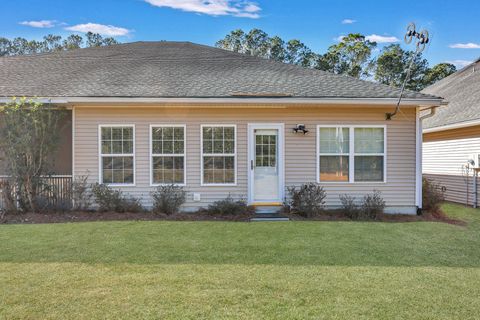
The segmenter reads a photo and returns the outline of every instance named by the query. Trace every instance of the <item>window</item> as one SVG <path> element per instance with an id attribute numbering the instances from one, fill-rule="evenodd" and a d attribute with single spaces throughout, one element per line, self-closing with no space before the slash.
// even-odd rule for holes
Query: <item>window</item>
<path id="1" fill-rule="evenodd" d="M 383 182 L 385 179 L 385 127 L 329 126 L 319 126 L 317 139 L 318 143 L 318 182 Z"/>
<path id="2" fill-rule="evenodd" d="M 134 176 L 134 125 L 116 126 L 99 126 L 100 134 L 100 180 L 102 183 L 116 185 L 129 185 L 134 184 L 135 179 Z"/>
<path id="3" fill-rule="evenodd" d="M 321 127 L 319 130 L 319 177 L 320 181 L 349 181 L 349 153 L 350 147 L 349 128 L 339 127 Z"/>
<path id="4" fill-rule="evenodd" d="M 354 154 L 355 181 L 363 181 L 367 182 L 374 181 L 384 181 L 384 157 L 385 159 L 384 148 L 385 144 L 384 137 L 384 128 L 368 128 L 355 128 L 354 135 L 354 148 L 355 156 Z"/>
<path id="5" fill-rule="evenodd" d="M 202 125 L 202 184 L 209 184 L 213 185 L 218 184 L 236 184 L 236 127 L 233 125 Z"/>
<path id="6" fill-rule="evenodd" d="M 167 184 L 185 184 L 185 125 L 161 125 L 163 126 L 152 125 L 150 130 L 151 146 L 151 181 L 152 185 Z"/>

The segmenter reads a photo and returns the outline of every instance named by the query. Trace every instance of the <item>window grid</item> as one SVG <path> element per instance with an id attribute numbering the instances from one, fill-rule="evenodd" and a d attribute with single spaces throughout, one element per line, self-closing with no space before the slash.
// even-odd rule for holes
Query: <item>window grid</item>
<path id="1" fill-rule="evenodd" d="M 185 185 L 185 169 L 186 165 L 185 160 L 186 125 L 150 125 L 151 175 L 151 185 L 161 185 L 170 184 Z"/>
<path id="2" fill-rule="evenodd" d="M 386 183 L 387 179 L 387 167 L 386 163 L 387 161 L 386 157 L 387 153 L 387 128 L 383 125 L 359 126 L 347 126 L 325 125 L 318 125 L 317 128 L 317 182 L 322 183 Z M 349 153 L 320 153 L 320 128 L 345 128 L 349 129 Z M 348 157 L 348 167 L 349 179 L 346 181 L 325 181 L 320 179 L 320 156 L 343 156 Z M 383 142 L 383 153 L 355 153 L 355 129 L 382 129 L 382 139 L 379 141 Z M 382 166 L 382 178 L 377 180 L 366 180 L 360 181 L 355 179 L 355 157 L 364 157 L 382 157 L 383 161 Z"/>
<path id="3" fill-rule="evenodd" d="M 110 185 L 117 186 L 135 185 L 135 156 L 134 152 L 135 146 L 135 129 L 134 125 L 99 125 L 99 162 L 100 182 Z"/>
<path id="4" fill-rule="evenodd" d="M 255 165 L 258 167 L 276 167 L 277 142 L 276 135 L 260 134 L 255 136 L 256 143 L 255 141 Z"/>
<path id="5" fill-rule="evenodd" d="M 236 185 L 236 125 L 201 125 L 201 171 L 202 185 L 212 186 L 219 185 Z"/>
<path id="6" fill-rule="evenodd" d="M 342 183 L 350 181 L 350 131 L 351 131 L 349 127 L 339 126 L 332 126 L 330 127 L 319 127 L 318 132 L 318 169 L 317 180 L 323 182 L 338 182 Z M 327 151 L 332 151 L 332 149 L 337 149 L 337 152 L 328 152 L 322 151 L 322 147 L 326 146 Z M 322 134 L 321 130 L 335 130 L 334 135 L 330 132 L 325 132 Z M 325 166 L 331 170 L 322 171 L 323 167 Z M 336 137 L 341 136 L 340 140 Z"/>

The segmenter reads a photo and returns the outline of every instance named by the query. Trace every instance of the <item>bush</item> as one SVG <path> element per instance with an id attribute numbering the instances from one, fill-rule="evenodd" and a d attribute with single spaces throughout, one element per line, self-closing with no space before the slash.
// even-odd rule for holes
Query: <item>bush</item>
<path id="1" fill-rule="evenodd" d="M 206 210 L 208 214 L 220 216 L 232 216 L 249 215 L 253 213 L 253 208 L 247 205 L 247 203 L 244 199 L 237 200 L 233 199 L 230 194 L 228 197 L 222 200 L 215 201 L 214 203 L 210 204 Z"/>
<path id="2" fill-rule="evenodd" d="M 314 183 L 309 183 L 301 185 L 298 189 L 294 186 L 287 189 L 289 194 L 289 198 L 290 200 L 286 202 L 288 208 L 291 213 L 298 214 L 305 217 L 313 217 L 321 213 L 324 209 L 326 193 L 322 186 Z"/>
<path id="3" fill-rule="evenodd" d="M 72 183 L 72 195 L 73 209 L 77 211 L 86 211 L 90 209 L 92 204 L 92 199 L 93 195 L 89 189 L 88 179 L 88 175 L 86 176 L 76 176 Z"/>
<path id="4" fill-rule="evenodd" d="M 444 200 L 444 193 L 440 185 L 429 179 L 423 177 L 422 186 L 422 197 L 423 209 L 432 213 L 436 213 L 440 211 L 440 205 Z"/>
<path id="5" fill-rule="evenodd" d="M 186 200 L 186 193 L 183 187 L 178 186 L 174 185 L 166 185 L 164 186 L 159 186 L 154 193 L 152 191 L 153 203 L 153 212 L 158 213 L 163 213 L 169 215 L 177 213 Z"/>
<path id="6" fill-rule="evenodd" d="M 135 198 L 131 197 L 125 197 L 120 190 L 114 190 L 108 186 L 104 184 L 95 183 L 92 187 L 92 192 L 95 198 L 95 200 L 98 206 L 98 210 L 102 212 L 116 212 L 120 213 L 127 212 L 135 213 L 143 211 L 143 207 L 141 205 L 139 200 Z"/>
<path id="7" fill-rule="evenodd" d="M 376 219 L 379 215 L 383 214 L 385 206 L 385 202 L 382 197 L 380 191 L 374 190 L 374 194 L 369 194 L 364 196 L 360 211 L 360 215 L 359 218 L 364 219 Z"/>
<path id="8" fill-rule="evenodd" d="M 360 208 L 358 204 L 355 202 L 356 198 L 346 194 L 344 194 L 339 196 L 342 206 L 342 210 L 345 215 L 349 218 L 355 220 L 359 218 L 360 214 Z"/>

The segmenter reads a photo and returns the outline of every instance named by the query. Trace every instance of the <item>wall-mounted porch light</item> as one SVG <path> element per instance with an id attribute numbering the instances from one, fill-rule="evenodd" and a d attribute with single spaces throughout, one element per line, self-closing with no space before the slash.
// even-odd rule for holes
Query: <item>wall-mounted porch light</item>
<path id="1" fill-rule="evenodd" d="M 306 134 L 310 131 L 308 130 L 307 130 L 304 124 L 297 124 L 295 128 L 292 129 L 294 133 L 298 133 L 301 132 L 305 135 Z"/>

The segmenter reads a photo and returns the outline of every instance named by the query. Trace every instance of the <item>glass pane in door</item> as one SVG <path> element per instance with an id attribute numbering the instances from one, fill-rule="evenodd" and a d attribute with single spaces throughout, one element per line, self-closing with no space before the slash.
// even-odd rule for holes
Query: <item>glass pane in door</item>
<path id="1" fill-rule="evenodd" d="M 278 158 L 278 129 L 256 129 L 254 132 L 255 145 L 254 166 L 254 201 L 280 201 L 279 197 L 279 181 Z"/>

